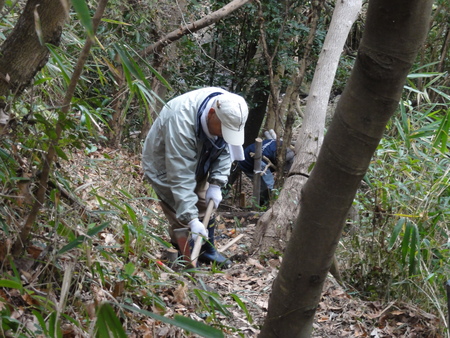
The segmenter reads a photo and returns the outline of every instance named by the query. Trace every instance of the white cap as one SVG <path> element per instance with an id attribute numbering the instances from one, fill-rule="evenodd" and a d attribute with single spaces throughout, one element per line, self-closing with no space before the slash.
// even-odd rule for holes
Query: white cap
<path id="1" fill-rule="evenodd" d="M 248 114 L 248 107 L 244 99 L 239 95 L 231 93 L 225 93 L 218 96 L 213 105 L 213 107 L 220 121 L 221 121 L 222 135 L 224 139 L 228 144 L 241 146 L 244 142 L 244 129 Z"/>

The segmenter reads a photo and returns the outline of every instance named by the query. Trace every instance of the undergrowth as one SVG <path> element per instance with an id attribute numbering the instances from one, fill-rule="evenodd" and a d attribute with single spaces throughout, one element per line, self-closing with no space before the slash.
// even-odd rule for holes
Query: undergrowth
<path id="1" fill-rule="evenodd" d="M 166 221 L 156 210 L 150 187 L 141 180 L 138 156 L 125 156 L 118 152 L 103 149 L 88 156 L 81 152 L 74 152 L 71 159 L 56 172 L 52 182 L 57 187 L 51 191 L 49 200 L 33 232 L 33 241 L 28 251 L 29 257 L 15 261 L 6 254 L 0 286 L 0 298 L 1 332 L 3 336 L 34 337 L 41 335 L 54 337 L 72 334 L 80 336 L 108 336 L 123 337 L 131 333 L 142 335 L 148 330 L 166 326 L 181 329 L 189 336 L 189 332 L 211 337 L 219 337 L 229 331 L 239 335 L 239 329 L 225 326 L 221 318 L 233 316 L 223 298 L 217 292 L 205 289 L 198 276 L 221 271 L 199 268 L 197 274 L 173 270 L 161 258 L 161 252 L 169 246 Z M 244 302 L 235 294 L 235 302 L 241 310 L 244 318 L 249 315 Z M 203 314 L 203 321 L 190 319 L 190 312 Z M 10 213 L 14 213 L 16 206 L 2 204 L 2 208 L 8 208 Z M 78 203 L 81 197 L 83 204 Z"/>
<path id="2" fill-rule="evenodd" d="M 433 87 L 434 80 L 446 74 L 412 74 L 405 89 L 405 99 L 399 104 L 399 111 L 388 127 L 387 137 L 383 139 L 378 148 L 364 180 L 355 199 L 354 207 L 358 210 L 359 217 L 353 220 L 342 239 L 338 255 L 346 268 L 343 274 L 346 281 L 356 294 L 366 299 L 401 300 L 418 304 L 426 311 L 434 313 L 440 317 L 443 323 L 447 322 L 447 309 L 445 284 L 450 278 L 450 268 L 448 264 L 450 257 L 450 165 L 448 132 L 450 124 L 450 112 L 448 88 L 442 87 Z M 430 80 L 421 91 L 414 87 L 412 79 L 418 77 Z M 438 102 L 430 102 L 428 94 L 432 92 L 440 94 Z"/>

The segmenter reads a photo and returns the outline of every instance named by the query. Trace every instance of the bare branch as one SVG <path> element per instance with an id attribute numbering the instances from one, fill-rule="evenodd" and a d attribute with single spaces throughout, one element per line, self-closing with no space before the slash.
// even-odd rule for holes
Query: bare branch
<path id="1" fill-rule="evenodd" d="M 211 25 L 216 22 L 222 19 L 252 0 L 234 0 L 220 9 L 208 15 L 203 18 L 169 33 L 153 44 L 147 47 L 142 51 L 140 52 L 140 56 L 144 57 L 154 53 L 158 52 L 166 46 L 173 42 L 178 40 L 184 36 L 195 32 L 201 29 Z"/>

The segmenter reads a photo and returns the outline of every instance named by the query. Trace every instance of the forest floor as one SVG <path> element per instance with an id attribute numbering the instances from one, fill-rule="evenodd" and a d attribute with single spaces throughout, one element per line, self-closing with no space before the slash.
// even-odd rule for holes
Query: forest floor
<path id="1" fill-rule="evenodd" d="M 199 273 L 190 274 L 171 271 L 164 266 L 156 272 L 142 273 L 138 262 L 129 257 L 125 260 L 133 262 L 136 268 L 134 275 L 139 277 L 141 286 L 120 292 L 116 290 L 118 283 L 91 283 L 89 292 L 96 294 L 86 297 L 83 303 L 88 304 L 94 298 L 98 301 L 102 296 L 108 299 L 114 298 L 118 304 L 126 297 L 133 299 L 133 304 L 148 311 L 152 311 L 168 317 L 178 314 L 212 325 L 220 324 L 227 337 L 257 337 L 266 316 L 271 289 L 281 263 L 281 258 L 264 259 L 250 255 L 250 248 L 257 223 L 261 213 L 247 208 L 243 209 L 236 206 L 232 195 L 227 195 L 217 213 L 216 247 L 220 249 L 238 235 L 243 234 L 242 238 L 223 252 L 235 263 L 231 268 L 221 271 L 202 266 Z M 315 315 L 313 337 L 442 337 L 442 325 L 437 317 L 423 311 L 415 305 L 398 302 L 368 301 L 360 299 L 350 286 L 338 283 L 330 274 L 324 285 L 322 296 Z M 147 194 L 140 165 L 140 156 L 98 147 L 97 151 L 87 155 L 82 152 L 71 154 L 71 160 L 60 169 L 76 187 L 77 196 L 93 210 L 100 208 L 98 195 L 106 196 L 111 200 L 115 196 L 131 206 L 136 214 L 148 219 L 148 225 L 164 222 L 164 217 L 157 201 L 141 200 Z M 128 314 L 127 333 L 129 337 L 195 337 L 178 328 L 144 316 L 140 313 Z M 93 248 L 107 245 L 120 244 L 121 235 L 107 228 L 94 239 Z M 165 304 L 163 309 L 140 302 L 138 295 L 146 294 L 145 285 L 157 285 L 150 290 Z M 150 256 L 160 263 L 164 255 L 164 246 L 156 244 L 148 248 Z M 251 189 L 250 180 L 243 178 L 242 188 L 249 197 Z M 169 240 L 163 226 L 158 231 L 162 239 Z M 192 292 L 203 289 L 202 285 L 212 293 L 197 292 L 194 297 Z M 216 303 L 217 312 L 211 313 L 210 302 Z M 113 264 L 125 265 L 118 255 Z M 206 300 L 204 305 L 199 307 L 199 294 Z M 124 191 L 133 190 L 134 198 L 130 199 Z M 105 261 L 105 256 L 97 256 L 94 260 Z M 69 337 L 85 336 L 74 332 Z"/>

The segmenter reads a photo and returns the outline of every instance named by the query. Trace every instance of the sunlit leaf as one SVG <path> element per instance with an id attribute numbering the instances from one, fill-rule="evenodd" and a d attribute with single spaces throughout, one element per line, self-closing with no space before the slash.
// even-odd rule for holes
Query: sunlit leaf
<path id="1" fill-rule="evenodd" d="M 89 36 L 92 37 L 94 36 L 94 31 L 93 24 L 89 10 L 89 9 L 85 0 L 72 0 L 72 4 L 80 19 L 80 21 L 85 28 Z"/>

